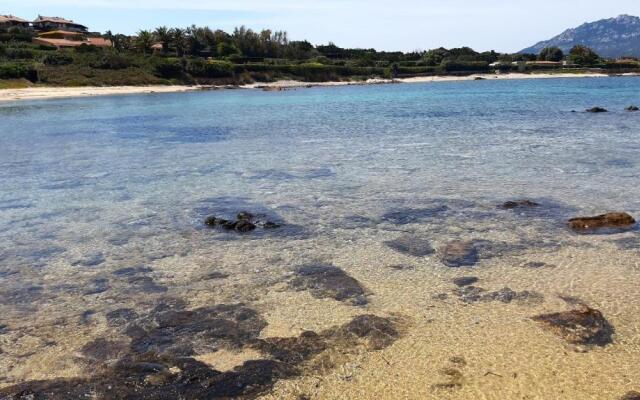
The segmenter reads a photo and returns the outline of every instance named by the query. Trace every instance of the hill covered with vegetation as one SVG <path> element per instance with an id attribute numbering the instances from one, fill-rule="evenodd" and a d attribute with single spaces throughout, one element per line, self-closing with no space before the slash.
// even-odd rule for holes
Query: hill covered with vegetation
<path id="1" fill-rule="evenodd" d="M 640 17 L 621 15 L 617 17 L 584 24 L 576 28 L 569 29 L 559 35 L 523 50 L 522 53 L 537 53 L 547 47 L 557 47 L 566 52 L 577 45 L 588 46 L 602 56 L 613 58 L 630 57 L 640 57 Z"/>
<path id="2" fill-rule="evenodd" d="M 477 73 L 549 70 L 565 68 L 559 61 L 568 60 L 572 67 L 603 68 L 613 72 L 639 69 L 640 65 L 637 61 L 614 62 L 602 59 L 588 48 L 578 46 L 567 54 L 556 48 L 545 48 L 538 54 L 501 54 L 494 51 L 477 52 L 469 47 L 409 52 L 385 52 L 372 49 L 348 49 L 332 44 L 314 46 L 307 41 L 290 40 L 285 32 L 265 30 L 258 32 L 240 26 L 230 33 L 205 27 L 192 26 L 186 29 L 161 27 L 151 31 L 142 30 L 134 37 L 108 32 L 101 36 L 111 41 L 113 46 L 107 49 L 84 44 L 76 47 L 59 49 L 32 43 L 36 33 L 29 29 L 14 27 L 0 31 L 0 87 L 36 84 L 56 86 L 102 86 L 168 84 L 206 84 L 231 85 L 255 82 L 268 82 L 280 79 L 294 79 L 308 82 L 358 80 L 376 77 L 386 78 Z M 538 60 L 552 63 L 539 63 Z"/>

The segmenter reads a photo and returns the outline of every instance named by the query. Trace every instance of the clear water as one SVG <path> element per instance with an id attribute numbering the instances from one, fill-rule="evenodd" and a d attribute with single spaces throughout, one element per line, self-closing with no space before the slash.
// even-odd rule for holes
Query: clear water
<path id="1" fill-rule="evenodd" d="M 341 378 L 352 363 L 324 373 L 321 384 L 307 376 L 278 382 L 271 396 L 332 398 L 357 393 L 366 397 L 425 397 L 438 390 L 447 358 L 463 354 L 468 362 L 464 384 L 438 393 L 443 398 L 524 396 L 528 398 L 597 398 L 602 389 L 615 397 L 640 386 L 636 361 L 640 358 L 638 232 L 580 237 L 563 228 L 567 217 L 621 210 L 640 217 L 640 114 L 623 111 L 626 106 L 640 103 L 640 78 L 602 78 L 463 82 L 303 89 L 276 93 L 247 90 L 105 97 L 0 104 L 0 325 L 6 325 L 0 336 L 0 387 L 37 379 L 86 375 L 74 358 L 85 343 L 99 337 L 120 337 L 104 323 L 104 313 L 127 306 L 142 314 L 163 298 L 179 298 L 191 306 L 244 302 L 262 312 L 269 323 L 262 336 L 288 336 L 341 324 L 357 313 L 403 314 L 413 321 L 405 336 L 386 352 L 391 364 L 376 362 L 376 353 L 361 355 L 349 381 Z M 547 334 L 527 317 L 566 308 L 556 294 L 576 295 L 602 311 L 616 327 L 615 344 L 587 353 L 566 352 L 562 340 Z M 289 290 L 285 283 L 295 267 L 312 262 L 331 263 L 347 271 L 371 292 L 370 304 L 363 309 Z M 383 242 L 408 234 L 424 237 L 437 249 L 454 239 L 483 239 L 494 245 L 472 270 L 450 269 L 433 257 L 416 258 L 390 250 Z M 545 296 L 545 303 L 537 306 L 466 305 L 452 299 L 442 305 L 432 296 L 451 290 L 451 279 L 467 273 L 480 277 L 486 289 L 534 289 Z M 265 214 L 284 225 L 281 229 L 242 235 L 206 229 L 202 222 L 207 215 L 232 216 L 241 209 Z M 502 202 L 522 197 L 543 203 L 545 209 L 528 216 L 497 209 Z M 141 283 L 123 279 L 113 272 L 128 267 L 150 268 Z M 556 267 L 533 271 L 516 265 L 541 260 Z M 201 279 L 215 270 L 229 275 L 229 279 L 210 281 Z M 582 111 L 591 106 L 607 107 L 609 114 L 590 114 Z M 584 371 L 601 370 L 600 377 L 584 381 Z M 503 324 L 513 324 L 512 335 L 504 337 Z M 411 265 L 411 270 L 399 271 L 384 266 Z M 83 320 L 89 310 L 95 317 L 92 325 Z M 385 379 L 391 367 L 397 378 Z"/>

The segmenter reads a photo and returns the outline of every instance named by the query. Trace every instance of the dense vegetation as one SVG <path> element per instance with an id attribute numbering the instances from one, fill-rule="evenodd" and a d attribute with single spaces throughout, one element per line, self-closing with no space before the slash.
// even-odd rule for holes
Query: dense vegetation
<path id="1" fill-rule="evenodd" d="M 287 78 L 313 82 L 319 81 L 444 74 L 465 74 L 501 71 L 530 71 L 538 69 L 561 69 L 561 64 L 527 63 L 533 61 L 565 61 L 573 67 L 605 68 L 614 71 L 640 68 L 636 60 L 617 62 L 604 60 L 587 47 L 575 46 L 567 56 L 558 48 L 545 48 L 538 54 L 501 54 L 493 51 L 479 53 L 468 47 L 449 49 L 440 48 L 427 51 L 404 52 L 382 52 L 371 49 L 345 49 L 332 44 L 315 46 L 306 41 L 291 41 L 285 32 L 265 30 L 258 33 L 240 26 L 232 33 L 193 26 L 186 29 L 160 27 L 153 31 L 140 31 L 135 37 L 108 32 L 103 36 L 113 42 L 113 48 L 105 49 L 85 45 L 72 49 L 57 50 L 52 47 L 36 45 L 31 42 L 35 32 L 27 29 L 14 28 L 0 31 L 0 81 L 0 86 L 8 86 L 7 80 L 63 86 L 106 85 L 190 84 L 238 84 Z"/>

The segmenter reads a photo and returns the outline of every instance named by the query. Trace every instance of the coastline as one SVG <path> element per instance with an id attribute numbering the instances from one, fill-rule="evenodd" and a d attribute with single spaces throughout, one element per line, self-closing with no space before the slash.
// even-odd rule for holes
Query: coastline
<path id="1" fill-rule="evenodd" d="M 542 74 L 509 73 L 511 74 L 477 74 L 466 76 L 435 76 L 392 79 L 369 79 L 365 81 L 306 82 L 291 80 L 283 80 L 267 83 L 256 83 L 238 86 L 174 85 L 165 86 L 161 85 L 146 86 L 80 87 L 35 87 L 11 89 L 0 89 L 0 103 L 20 101 L 102 96 L 117 95 L 167 93 L 173 93 L 204 90 L 226 89 L 233 88 L 275 91 L 303 88 L 385 84 L 435 83 L 442 82 L 485 80 L 512 80 L 535 79 L 574 78 L 594 78 L 609 77 L 610 75 L 599 73 L 590 73 L 578 74 L 574 73 Z M 631 73 L 620 76 L 640 76 L 640 74 Z"/>

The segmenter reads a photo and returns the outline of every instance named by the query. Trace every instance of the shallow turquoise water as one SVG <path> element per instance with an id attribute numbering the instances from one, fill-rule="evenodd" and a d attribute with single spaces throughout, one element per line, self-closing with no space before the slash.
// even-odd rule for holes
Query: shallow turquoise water
<path id="1" fill-rule="evenodd" d="M 510 242 L 492 249 L 491 258 L 535 249 L 554 250 L 577 239 L 564 231 L 564 221 L 571 216 L 621 210 L 640 216 L 640 114 L 623 111 L 626 106 L 640 103 L 640 78 L 604 78 L 463 82 L 320 88 L 275 92 L 245 90 L 121 96 L 0 104 L 0 311 L 12 325 L 20 321 L 27 328 L 44 322 L 20 319 L 34 313 L 46 319 L 81 315 L 86 308 L 99 313 L 119 302 L 130 304 L 143 295 L 190 297 L 199 287 L 181 270 L 125 284 L 112 277 L 115 269 L 149 266 L 161 260 L 197 255 L 211 258 L 221 270 L 256 270 L 270 263 L 279 264 L 279 273 L 308 259 L 330 262 L 333 252 L 351 245 L 379 243 L 398 232 L 419 232 L 441 242 L 458 235 L 514 234 Z M 263 213 L 285 226 L 277 231 L 239 235 L 207 230 L 202 223 L 207 214 L 230 217 L 242 210 Z M 521 229 L 523 219 L 496 209 L 503 201 L 522 198 L 534 199 L 547 206 Z M 254 288 L 269 284 L 275 273 L 251 281 Z M 583 110 L 597 105 L 611 112 L 591 115 Z M 251 295 L 250 291 L 236 295 L 240 301 Z M 634 233 L 625 239 L 634 246 Z"/>
<path id="2" fill-rule="evenodd" d="M 313 219 L 335 226 L 341 214 L 370 215 L 400 202 L 414 203 L 420 199 L 447 198 L 494 201 L 517 197 L 550 198 L 587 213 L 617 209 L 639 212 L 640 142 L 640 114 L 622 111 L 629 104 L 639 103 L 640 80 L 632 78 L 475 82 L 324 88 L 273 93 L 253 91 L 227 91 L 77 99 L 8 104 L 0 107 L 2 146 L 0 150 L 0 227 L 3 249 L 29 260 L 31 239 L 36 239 L 38 248 L 55 247 L 57 240 L 109 234 L 110 230 L 136 220 L 161 216 L 163 229 L 187 230 L 201 219 L 204 206 L 215 206 L 215 198 L 241 198 L 273 208 L 285 205 L 305 215 L 304 224 Z M 609 114 L 571 113 L 596 105 L 609 108 Z"/>

